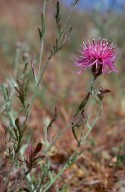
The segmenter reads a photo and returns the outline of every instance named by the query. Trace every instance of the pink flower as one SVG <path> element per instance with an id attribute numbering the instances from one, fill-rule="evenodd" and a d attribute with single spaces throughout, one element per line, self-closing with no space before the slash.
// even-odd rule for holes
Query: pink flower
<path id="1" fill-rule="evenodd" d="M 78 58 L 76 58 L 76 63 L 74 64 L 80 68 L 79 74 L 87 68 L 89 68 L 90 67 L 94 76 L 96 77 L 102 74 L 103 73 L 105 73 L 113 71 L 118 72 L 118 70 L 116 69 L 114 64 L 116 59 L 116 49 L 114 45 L 111 42 L 104 39 L 102 40 L 96 40 L 98 41 L 93 40 L 90 44 L 90 42 L 86 43 L 83 43 L 82 48 L 82 50 L 80 51 L 82 55 Z"/>

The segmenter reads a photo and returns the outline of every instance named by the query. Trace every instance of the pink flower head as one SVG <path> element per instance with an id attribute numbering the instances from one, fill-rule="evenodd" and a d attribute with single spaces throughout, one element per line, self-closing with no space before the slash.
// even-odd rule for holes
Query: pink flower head
<path id="1" fill-rule="evenodd" d="M 103 73 L 105 73 L 113 71 L 118 72 L 114 65 L 116 58 L 116 49 L 114 45 L 109 41 L 102 39 L 104 40 L 96 40 L 98 41 L 93 40 L 90 44 L 90 42 L 86 43 L 83 43 L 81 53 L 83 54 L 78 58 L 76 58 L 76 62 L 75 65 L 79 67 L 80 67 L 81 71 L 80 69 L 79 74 L 87 68 L 91 68 L 93 75 L 97 77 Z"/>

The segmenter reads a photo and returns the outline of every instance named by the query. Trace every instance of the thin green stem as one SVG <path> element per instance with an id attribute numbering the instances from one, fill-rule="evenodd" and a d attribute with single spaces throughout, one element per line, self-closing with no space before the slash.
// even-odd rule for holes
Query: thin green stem
<path id="1" fill-rule="evenodd" d="M 21 183 L 26 177 L 30 172 L 32 170 L 30 169 L 28 170 L 27 170 L 18 182 L 7 191 L 8 192 L 14 192 L 18 187 L 19 189 L 19 187 Z"/>
<path id="2" fill-rule="evenodd" d="M 27 122 L 29 119 L 30 114 L 32 106 L 32 105 L 36 97 L 36 96 L 38 89 L 39 86 L 43 77 L 45 71 L 48 66 L 52 56 L 48 58 L 45 64 L 41 73 L 38 81 L 35 87 L 34 93 L 29 103 L 29 108 L 28 109 L 29 113 L 28 111 Z"/>
<path id="3" fill-rule="evenodd" d="M 93 79 L 90 84 L 90 93 L 93 94 L 94 94 L 95 90 L 94 89 L 94 85 L 96 81 L 97 78 L 95 77 L 93 77 Z"/>
<path id="4" fill-rule="evenodd" d="M 39 63 L 38 71 L 39 69 L 38 74 L 38 82 L 40 78 L 40 76 L 41 66 L 43 54 L 44 43 L 44 39 L 45 33 L 44 33 L 41 39 L 40 50 Z M 45 21 L 46 7 L 46 2 L 47 1 L 43 0 L 43 10 L 42 8 L 43 14 L 42 12 L 43 16 L 44 24 L 45 25 Z M 45 27 L 46 26 L 44 26 L 44 27 Z"/>
<path id="5" fill-rule="evenodd" d="M 89 124 L 87 121 L 88 131 L 85 136 L 81 139 L 79 145 L 81 145 L 87 138 L 95 125 L 98 120 L 100 116 L 100 114 L 102 110 L 102 103 L 100 103 L 99 107 L 96 118 L 94 120 L 92 124 L 93 125 L 89 125 Z"/>
<path id="6" fill-rule="evenodd" d="M 42 37 L 41 44 L 40 52 L 39 63 L 39 72 L 38 79 L 37 83 L 35 87 L 34 93 L 30 101 L 29 107 L 29 111 L 28 118 L 29 120 L 30 112 L 31 108 L 33 103 L 36 96 L 37 91 L 42 79 L 45 72 L 48 66 L 50 61 L 53 56 L 53 55 L 51 52 L 44 66 L 43 67 L 42 72 L 41 69 L 41 65 L 43 53 L 44 43 L 44 37 Z M 73 9 L 77 6 L 75 5 L 69 14 L 66 20 L 66 21 L 63 26 L 63 30 L 64 30 L 71 16 Z M 44 0 L 43 5 L 43 10 L 42 8 L 43 12 L 43 18 L 45 19 L 46 4 L 46 0 Z"/>
<path id="7" fill-rule="evenodd" d="M 68 160 L 63 167 L 55 177 L 54 175 L 54 178 L 52 180 L 47 186 L 44 190 L 44 192 L 48 191 L 50 188 L 56 181 L 63 173 L 67 168 L 71 166 L 73 162 L 77 160 L 77 159 L 81 154 L 78 155 L 77 152 L 74 152 Z"/>
<path id="8" fill-rule="evenodd" d="M 43 155 L 45 155 L 56 142 L 64 133 L 67 129 L 73 126 L 74 125 L 70 124 L 66 126 L 63 130 L 64 131 L 60 131 L 55 137 L 46 150 L 44 150 Z"/>
<path id="9" fill-rule="evenodd" d="M 66 169 L 67 167 L 67 162 L 62 169 L 60 171 L 53 179 L 47 186 L 44 191 L 45 192 L 49 190 L 47 189 L 51 189 L 50 188 L 56 181 L 63 173 Z"/>
<path id="10" fill-rule="evenodd" d="M 14 164 L 16 157 L 17 156 L 15 156 L 9 168 L 9 170 L 6 178 L 5 179 L 5 183 L 7 186 L 7 190 L 9 186 L 8 186 L 10 174 Z"/>
<path id="11" fill-rule="evenodd" d="M 62 31 L 64 30 L 67 25 L 67 23 L 68 23 L 70 18 L 72 14 L 72 13 L 76 7 L 78 3 L 78 1 L 75 6 L 72 6 L 72 8 L 63 26 Z"/>
<path id="12" fill-rule="evenodd" d="M 62 130 L 64 131 L 60 131 L 54 139 L 49 146 L 43 153 L 44 156 L 56 142 L 64 133 L 67 129 L 73 127 L 74 125 L 72 123 L 74 119 L 78 114 L 78 113 L 79 112 L 75 113 L 69 124 Z M 93 78 L 92 83 L 91 81 L 90 93 L 93 94 L 94 90 L 94 86 L 96 79 L 97 78 Z M 89 97 L 86 101 L 86 105 L 87 103 L 89 99 Z M 85 136 L 86 139 L 89 133 Z M 79 111 L 78 109 L 77 111 Z"/>

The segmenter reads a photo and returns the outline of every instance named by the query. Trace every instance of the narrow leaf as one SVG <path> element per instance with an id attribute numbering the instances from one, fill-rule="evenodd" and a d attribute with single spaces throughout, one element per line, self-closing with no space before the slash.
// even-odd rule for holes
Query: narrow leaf
<path id="1" fill-rule="evenodd" d="M 59 1 L 57 1 L 56 10 L 56 14 L 55 17 L 57 21 L 59 17 L 60 7 Z"/>
<path id="2" fill-rule="evenodd" d="M 40 40 L 42 39 L 42 33 L 39 27 L 38 29 Z"/>
<path id="3" fill-rule="evenodd" d="M 79 142 L 77 138 L 76 131 L 75 130 L 75 126 L 72 127 L 72 132 L 75 139 L 76 139 L 77 143 Z"/>

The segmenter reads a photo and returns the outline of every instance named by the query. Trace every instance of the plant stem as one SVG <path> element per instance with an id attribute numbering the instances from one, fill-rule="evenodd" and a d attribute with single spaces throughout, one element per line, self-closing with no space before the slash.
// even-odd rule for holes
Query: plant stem
<path id="1" fill-rule="evenodd" d="M 43 54 L 44 43 L 44 39 L 45 33 L 44 33 L 41 39 L 40 52 L 39 61 L 38 74 L 38 82 L 40 78 L 41 65 Z M 42 14 L 43 14 L 44 25 L 45 25 L 45 20 L 46 6 L 46 2 L 47 1 L 43 0 L 43 10 L 42 8 L 43 12 Z M 44 27 L 45 27 L 46 26 L 44 26 Z"/>
<path id="2" fill-rule="evenodd" d="M 94 94 L 95 90 L 94 89 L 94 85 L 96 81 L 97 78 L 95 76 L 92 81 L 90 83 L 90 93 L 93 94 Z"/>
<path id="3" fill-rule="evenodd" d="M 19 183 L 17 183 L 13 186 L 10 188 L 11 189 L 6 192 L 12 192 L 16 190 L 18 187 L 19 189 L 19 187 L 21 183 L 26 177 L 30 172 L 31 170 L 30 168 L 29 170 L 24 173 L 24 174 L 18 182 Z"/>
<path id="4" fill-rule="evenodd" d="M 72 8 L 63 26 L 62 31 L 64 30 L 67 25 L 68 22 L 71 16 L 73 11 L 76 7 L 78 3 L 78 1 L 75 6 L 72 6 Z"/>
<path id="5" fill-rule="evenodd" d="M 74 152 L 68 160 L 63 167 L 55 177 L 54 175 L 54 177 L 47 186 L 44 190 L 44 192 L 47 192 L 50 188 L 56 181 L 63 173 L 64 171 L 74 163 L 74 161 L 78 160 L 77 159 L 81 154 L 78 155 L 77 152 Z"/>
<path id="6" fill-rule="evenodd" d="M 41 64 L 43 55 L 44 41 L 44 35 L 41 40 L 40 52 L 39 63 L 39 72 L 38 79 L 37 83 L 35 87 L 34 93 L 31 99 L 29 106 L 29 112 L 27 120 L 29 119 L 30 113 L 32 106 L 33 103 L 36 96 L 37 91 L 42 79 L 45 72 L 48 66 L 50 61 L 54 54 L 50 53 L 50 55 L 49 55 L 47 60 L 44 66 L 43 67 L 42 72 L 41 69 Z M 77 4 L 76 2 L 76 4 L 72 9 L 67 18 L 65 23 L 64 24 L 62 29 L 64 30 L 67 25 L 68 22 L 71 16 L 71 15 Z M 42 8 L 43 13 L 43 17 L 45 20 L 46 6 L 46 0 L 43 0 L 43 10 Z"/>
<path id="7" fill-rule="evenodd" d="M 89 125 L 87 121 L 88 128 L 88 132 L 86 134 L 81 140 L 79 144 L 80 145 L 86 140 L 92 130 L 94 126 L 98 120 L 100 115 L 100 113 L 102 109 L 102 104 L 100 103 L 97 115 L 92 124 L 93 125 Z"/>

